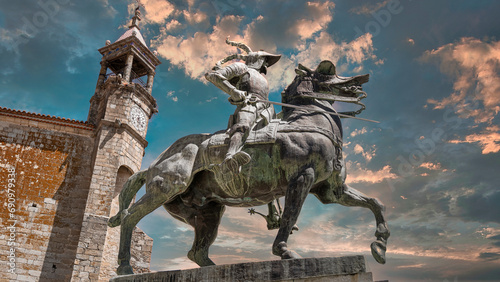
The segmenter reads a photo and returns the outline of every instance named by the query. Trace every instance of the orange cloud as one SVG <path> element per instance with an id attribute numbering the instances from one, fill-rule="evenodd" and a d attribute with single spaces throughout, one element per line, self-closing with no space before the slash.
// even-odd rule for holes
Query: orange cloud
<path id="1" fill-rule="evenodd" d="M 236 35 L 242 18 L 235 16 L 225 16 L 214 27 L 212 33 L 208 33 L 197 32 L 191 37 L 175 36 L 169 35 L 165 32 L 157 39 L 152 41 L 152 47 L 157 49 L 158 53 L 163 57 L 169 60 L 171 64 L 175 65 L 184 69 L 187 75 L 195 79 L 206 82 L 203 77 L 204 73 L 211 69 L 217 61 L 224 58 L 231 53 L 236 53 L 236 48 L 228 46 L 225 42 L 226 37 L 230 35 L 232 40 L 238 41 L 242 41 L 241 37 Z"/>
<path id="2" fill-rule="evenodd" d="M 145 12 L 145 16 L 141 18 L 148 23 L 154 23 L 159 24 L 163 23 L 173 14 L 175 10 L 175 6 L 169 2 L 164 0 L 141 0 L 141 2 L 144 6 Z M 129 14 L 133 14 L 137 5 L 135 2 L 128 5 Z"/>
<path id="3" fill-rule="evenodd" d="M 195 12 L 191 12 L 184 10 L 183 13 L 184 17 L 188 23 L 192 25 L 201 23 L 208 20 L 208 16 L 204 13 L 200 11 Z"/>
<path id="4" fill-rule="evenodd" d="M 314 33 L 324 29 L 330 23 L 332 19 L 332 15 L 329 8 L 334 8 L 335 4 L 327 1 L 323 3 L 307 2 L 305 9 L 310 19 L 300 19 L 296 21 L 295 25 L 289 28 L 289 32 L 299 35 L 300 39 L 304 40 L 312 37 Z"/>
<path id="5" fill-rule="evenodd" d="M 431 170 L 437 170 L 441 169 L 441 164 L 439 163 L 434 164 L 434 163 L 429 162 L 425 162 L 421 164 L 420 167 L 425 168 Z"/>
<path id="6" fill-rule="evenodd" d="M 245 26 L 240 26 L 244 17 L 229 15 L 221 18 L 217 18 L 216 23 L 211 32 L 197 32 L 190 36 L 173 36 L 166 33 L 170 30 L 179 27 L 178 21 L 170 21 L 162 31 L 161 35 L 152 42 L 152 48 L 156 48 L 160 55 L 169 60 L 171 64 L 184 69 L 186 74 L 192 78 L 206 82 L 202 75 L 214 66 L 216 61 L 224 58 L 228 55 L 237 52 L 236 48 L 227 46 L 224 39 L 229 35 L 233 41 L 244 42 L 255 50 L 262 48 L 269 52 L 276 53 L 277 47 L 275 41 L 267 40 L 258 34 L 264 24 L 269 24 L 270 19 L 261 15 Z M 269 82 L 271 91 L 276 91 L 281 89 L 292 81 L 295 74 L 294 70 L 299 62 L 314 69 L 321 60 L 328 59 L 335 63 L 342 57 L 346 58 L 348 64 L 359 64 L 357 70 L 361 72 L 363 61 L 370 59 L 376 60 L 373 50 L 372 36 L 368 33 L 350 42 L 337 43 L 329 33 L 325 31 L 328 23 L 332 20 L 330 9 L 334 7 L 334 3 L 326 2 L 324 3 L 308 3 L 303 17 L 297 19 L 290 24 L 291 28 L 287 33 L 295 33 L 294 37 L 299 39 L 285 43 L 279 43 L 287 45 L 282 47 L 295 49 L 296 53 L 288 58 L 283 57 L 269 72 L 267 78 Z M 208 18 L 203 14 L 197 18 L 191 13 L 193 22 L 203 22 Z M 347 69 L 347 65 L 336 66 L 340 73 Z M 179 12 L 187 18 L 187 11 Z M 242 30 L 243 37 L 237 34 Z"/>
<path id="7" fill-rule="evenodd" d="M 361 166 L 358 162 L 354 167 L 350 161 L 347 161 L 347 177 L 346 181 L 350 183 L 368 182 L 371 183 L 379 183 L 386 179 L 395 179 L 399 177 L 391 172 L 391 168 L 388 164 L 378 171 L 374 171 L 363 168 Z"/>
<path id="8" fill-rule="evenodd" d="M 473 117 L 477 123 L 481 123 L 485 122 L 490 123 L 500 110 L 500 81 L 498 74 L 500 71 L 500 41 L 494 42 L 485 42 L 475 38 L 467 37 L 469 38 L 462 38 L 458 43 L 452 43 L 442 46 L 437 49 L 427 52 L 422 56 L 421 60 L 428 62 L 432 62 L 439 58 L 441 72 L 455 78 L 454 91 L 451 95 L 441 100 L 429 99 L 428 103 L 434 105 L 434 109 L 442 109 L 449 106 L 455 107 L 456 113 L 465 118 Z M 485 107 L 482 109 L 473 104 L 478 101 Z"/>
<path id="9" fill-rule="evenodd" d="M 172 31 L 177 29 L 183 25 L 177 20 L 174 19 L 172 20 L 165 25 L 166 32 L 167 31 Z"/>
<path id="10" fill-rule="evenodd" d="M 341 74 L 346 71 L 350 64 L 359 64 L 355 71 L 360 73 L 363 69 L 362 63 L 367 60 L 375 60 L 377 59 L 373 52 L 374 51 L 371 33 L 367 33 L 350 42 L 346 42 L 336 43 L 332 35 L 325 31 L 322 31 L 318 34 L 313 36 L 311 41 L 295 48 L 298 52 L 289 58 L 281 58 L 281 64 L 274 66 L 267 79 L 270 83 L 271 91 L 276 91 L 284 87 L 290 83 L 295 75 L 294 70 L 299 62 L 300 63 L 314 70 L 321 60 L 331 60 L 337 67 L 337 73 Z M 347 64 L 341 65 L 337 65 L 339 58 L 346 58 Z"/>
<path id="11" fill-rule="evenodd" d="M 364 128 L 357 130 L 359 129 L 356 129 L 352 132 L 351 132 L 350 136 L 353 137 L 355 137 L 357 135 L 361 135 L 367 133 L 367 129 L 366 127 L 362 127 Z"/>
<path id="12" fill-rule="evenodd" d="M 425 264 L 415 264 L 411 265 L 405 265 L 397 266 L 396 268 L 402 269 L 407 268 L 418 268 L 420 269 L 424 267 L 425 266 L 427 265 Z"/>
<path id="13" fill-rule="evenodd" d="M 476 134 L 472 134 L 465 137 L 465 140 L 450 140 L 449 143 L 478 143 L 482 149 L 482 154 L 496 153 L 500 151 L 500 127 L 496 126 L 491 126 L 486 128 L 486 130 L 480 133 Z"/>
<path id="14" fill-rule="evenodd" d="M 354 148 L 355 155 L 356 154 L 362 154 L 362 155 L 366 160 L 367 162 L 371 161 L 371 160 L 375 155 L 375 153 L 376 149 L 374 148 L 370 151 L 365 151 L 361 145 L 357 144 L 356 144 Z"/>

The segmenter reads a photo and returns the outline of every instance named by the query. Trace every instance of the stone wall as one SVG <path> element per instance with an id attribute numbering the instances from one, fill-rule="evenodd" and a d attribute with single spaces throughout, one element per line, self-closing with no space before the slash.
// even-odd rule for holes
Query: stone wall
<path id="1" fill-rule="evenodd" d="M 153 239 L 146 234 L 140 229 L 136 227 L 132 236 L 131 249 L 131 259 L 130 263 L 134 270 L 134 273 L 150 273 L 150 266 L 151 256 L 153 244 Z"/>
<path id="2" fill-rule="evenodd" d="M 39 281 L 68 281 L 71 277 L 89 190 L 91 176 L 93 140 L 92 138 L 93 128 L 82 123 L 33 114 L 20 113 L 15 111 L 2 109 L 0 113 L 0 183 L 1 187 L 0 194 L 3 203 L 0 207 L 0 226 L 15 225 L 11 232 L 3 229 L 0 234 L 0 280 Z M 7 204 L 7 180 L 13 178 L 15 210 L 9 210 Z M 11 274 L 8 256 L 13 256 L 7 241 L 13 236 L 16 243 L 13 248 L 15 257 L 15 269 Z M 9 177 L 9 171 L 15 170 L 15 177 Z M 9 221 L 12 213 L 14 222 Z"/>

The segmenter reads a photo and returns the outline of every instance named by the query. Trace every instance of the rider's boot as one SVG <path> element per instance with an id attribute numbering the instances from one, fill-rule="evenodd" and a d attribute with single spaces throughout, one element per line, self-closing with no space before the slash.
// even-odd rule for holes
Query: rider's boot
<path id="1" fill-rule="evenodd" d="M 245 152 L 241 151 L 243 141 L 243 137 L 244 133 L 242 132 L 235 132 L 231 137 L 228 152 L 224 160 L 221 164 L 222 172 L 226 172 L 230 171 L 234 173 L 239 173 L 240 167 L 250 162 L 251 156 Z"/>

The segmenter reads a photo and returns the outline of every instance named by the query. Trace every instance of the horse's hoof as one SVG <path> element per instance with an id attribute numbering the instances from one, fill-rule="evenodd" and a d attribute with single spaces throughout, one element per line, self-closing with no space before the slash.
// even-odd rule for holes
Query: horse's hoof
<path id="1" fill-rule="evenodd" d="M 283 259 L 298 259 L 303 257 L 301 256 L 297 253 L 296 252 L 291 250 L 288 250 L 282 254 L 281 257 Z"/>
<path id="2" fill-rule="evenodd" d="M 117 274 L 120 275 L 125 275 L 134 274 L 133 269 L 130 265 L 131 264 L 128 264 L 124 265 L 120 265 L 117 270 Z"/>
<path id="3" fill-rule="evenodd" d="M 381 264 L 385 264 L 386 261 L 385 257 L 386 249 L 386 245 L 383 241 L 379 240 L 372 242 L 371 247 L 371 249 L 372 255 L 377 262 Z"/>
<path id="4" fill-rule="evenodd" d="M 118 214 L 117 214 L 109 219 L 107 225 L 110 227 L 115 227 L 120 225 L 121 223 L 121 216 L 119 212 Z"/>
<path id="5" fill-rule="evenodd" d="M 273 249 L 273 254 L 274 254 L 281 257 L 281 259 L 293 259 L 302 258 L 301 256 L 294 251 L 290 250 L 288 250 L 286 242 L 283 241 L 279 243 Z"/>
<path id="6" fill-rule="evenodd" d="M 192 261 L 199 265 L 201 267 L 215 265 L 215 264 L 208 256 L 208 252 L 205 254 L 201 256 L 196 256 L 196 253 L 192 250 L 191 249 L 188 253 L 187 257 Z"/>

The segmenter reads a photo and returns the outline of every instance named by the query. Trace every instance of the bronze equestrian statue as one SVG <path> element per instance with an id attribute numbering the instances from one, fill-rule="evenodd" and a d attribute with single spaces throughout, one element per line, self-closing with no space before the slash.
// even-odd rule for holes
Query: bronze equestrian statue
<path id="1" fill-rule="evenodd" d="M 109 220 L 108 225 L 112 227 L 122 225 L 118 260 L 119 266 L 117 271 L 119 275 L 134 273 L 130 264 L 130 247 L 132 232 L 137 223 L 145 216 L 162 205 L 175 218 L 194 227 L 195 239 L 187 257 L 200 266 L 214 265 L 209 256 L 209 248 L 216 238 L 219 225 L 226 206 L 237 207 L 250 207 L 268 204 L 281 197 L 285 197 L 283 210 L 279 224 L 279 230 L 272 246 L 272 253 L 284 259 L 299 258 L 299 254 L 288 248 L 287 241 L 296 222 L 307 195 L 312 193 L 324 204 L 336 203 L 346 206 L 355 206 L 369 208 L 375 216 L 375 240 L 371 245 L 372 253 L 377 262 L 384 263 L 387 241 L 390 234 L 384 215 L 384 207 L 377 199 L 369 197 L 346 184 L 346 170 L 342 156 L 342 128 L 341 121 L 332 105 L 332 101 L 339 101 L 359 103 L 362 84 L 368 81 L 368 74 L 348 78 L 337 76 L 334 65 L 329 61 L 322 61 L 315 70 L 299 65 L 295 79 L 282 93 L 282 102 L 291 106 L 283 108 L 281 119 L 271 120 L 267 125 L 251 128 L 241 150 L 250 156 L 249 162 L 241 166 L 237 173 L 225 171 L 220 165 L 226 158 L 231 136 L 224 130 L 211 134 L 197 134 L 184 137 L 178 140 L 167 149 L 145 170 L 140 171 L 131 176 L 124 186 L 120 195 L 119 212 Z M 129 206 L 136 193 L 146 183 L 146 194 L 135 203 Z"/>

